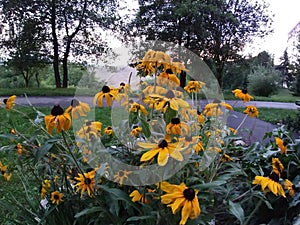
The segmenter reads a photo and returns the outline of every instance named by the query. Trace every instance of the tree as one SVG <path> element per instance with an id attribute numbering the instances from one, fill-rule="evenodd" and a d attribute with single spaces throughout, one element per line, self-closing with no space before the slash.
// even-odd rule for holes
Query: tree
<path id="1" fill-rule="evenodd" d="M 92 55 L 99 57 L 108 50 L 108 46 L 103 37 L 105 30 L 111 30 L 116 29 L 118 17 L 117 13 L 118 1 L 110 0 L 76 0 L 72 1 L 64 0 L 30 0 L 26 1 L 20 0 L 0 0 L 2 11 L 5 16 L 4 22 L 12 27 L 15 33 L 19 32 L 18 28 L 21 22 L 30 18 L 42 22 L 43 28 L 43 35 L 42 39 L 45 44 L 45 49 L 52 58 L 56 87 L 68 87 L 68 62 L 71 55 L 74 61 L 82 61 L 83 56 L 88 57 Z M 62 83 L 60 73 L 62 65 L 63 77 Z"/>
<path id="2" fill-rule="evenodd" d="M 10 58 L 7 63 L 9 67 L 14 70 L 17 74 L 21 74 L 25 82 L 25 87 L 29 87 L 30 78 L 35 77 L 39 87 L 39 82 L 38 77 L 39 73 L 39 69 L 45 66 L 48 60 L 44 56 L 40 51 L 42 45 L 42 41 L 37 38 L 42 29 L 39 21 L 32 20 L 28 19 L 28 20 L 23 21 L 22 27 L 19 32 L 12 37 L 7 41 L 4 42 L 9 49 L 11 46 L 14 50 L 10 52 Z"/>
<path id="3" fill-rule="evenodd" d="M 291 72 L 291 68 L 292 69 L 287 50 L 285 50 L 283 55 L 284 56 L 280 58 L 281 62 L 276 68 L 277 69 L 280 71 L 282 79 L 282 86 L 286 85 L 287 88 L 291 88 L 292 84 L 294 80 L 293 75 Z"/>
<path id="4" fill-rule="evenodd" d="M 239 57 L 237 53 L 242 50 L 246 42 L 250 41 L 252 37 L 264 37 L 270 30 L 271 19 L 267 12 L 267 6 L 264 2 L 260 3 L 247 0 L 210 0 L 196 1 L 190 0 L 186 1 L 176 0 L 174 1 L 148 0 L 139 1 L 140 7 L 136 17 L 129 30 L 131 36 L 141 36 L 149 40 L 161 40 L 176 43 L 189 49 L 204 59 L 211 67 L 214 71 L 220 85 L 222 88 L 222 79 L 224 71 L 224 66 L 227 61 L 234 60 Z"/>

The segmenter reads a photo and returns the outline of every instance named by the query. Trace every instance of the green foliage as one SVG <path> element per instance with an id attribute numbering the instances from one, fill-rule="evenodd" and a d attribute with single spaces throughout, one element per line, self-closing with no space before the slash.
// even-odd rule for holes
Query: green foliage
<path id="1" fill-rule="evenodd" d="M 249 83 L 248 85 L 249 93 L 253 93 L 254 95 L 267 97 L 271 95 L 272 93 L 276 92 L 278 86 L 279 76 L 277 72 L 273 69 L 269 67 L 262 66 L 258 66 L 253 69 L 253 71 L 249 74 L 248 79 Z"/>

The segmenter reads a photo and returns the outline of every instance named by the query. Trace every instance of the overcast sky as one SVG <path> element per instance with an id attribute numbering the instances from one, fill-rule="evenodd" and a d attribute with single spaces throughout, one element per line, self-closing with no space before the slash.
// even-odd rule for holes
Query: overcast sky
<path id="1" fill-rule="evenodd" d="M 288 33 L 300 20 L 300 0 L 266 0 L 270 5 L 270 10 L 274 13 L 273 24 L 274 33 L 263 40 L 257 39 L 253 46 L 246 50 L 255 55 L 260 52 L 265 50 L 270 53 L 274 55 L 275 64 L 283 54 L 287 46 Z"/>

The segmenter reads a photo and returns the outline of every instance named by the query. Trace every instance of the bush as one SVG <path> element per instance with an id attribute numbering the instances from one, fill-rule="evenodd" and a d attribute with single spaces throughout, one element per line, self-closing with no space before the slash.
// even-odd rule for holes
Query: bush
<path id="1" fill-rule="evenodd" d="M 248 83 L 248 88 L 250 92 L 257 96 L 263 96 L 267 97 L 276 92 L 279 78 L 279 74 L 272 68 L 262 66 L 258 66 L 254 68 L 254 70 L 249 74 L 248 78 L 249 84 Z"/>

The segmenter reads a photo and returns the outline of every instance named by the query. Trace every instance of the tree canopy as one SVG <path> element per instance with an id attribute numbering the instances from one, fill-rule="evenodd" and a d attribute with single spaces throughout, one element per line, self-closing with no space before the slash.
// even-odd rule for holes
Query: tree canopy
<path id="1" fill-rule="evenodd" d="M 150 40 L 161 40 L 176 43 L 189 49 L 204 59 L 211 67 L 221 86 L 225 62 L 239 58 L 238 54 L 243 48 L 246 43 L 251 41 L 251 37 L 262 37 L 266 35 L 271 31 L 270 26 L 272 21 L 267 9 L 267 4 L 263 1 L 259 3 L 247 0 L 189 0 L 185 1 L 179 0 L 172 1 L 150 0 L 139 0 L 140 6 L 135 19 L 131 24 L 131 28 L 127 30 L 131 36 L 138 36 Z"/>

